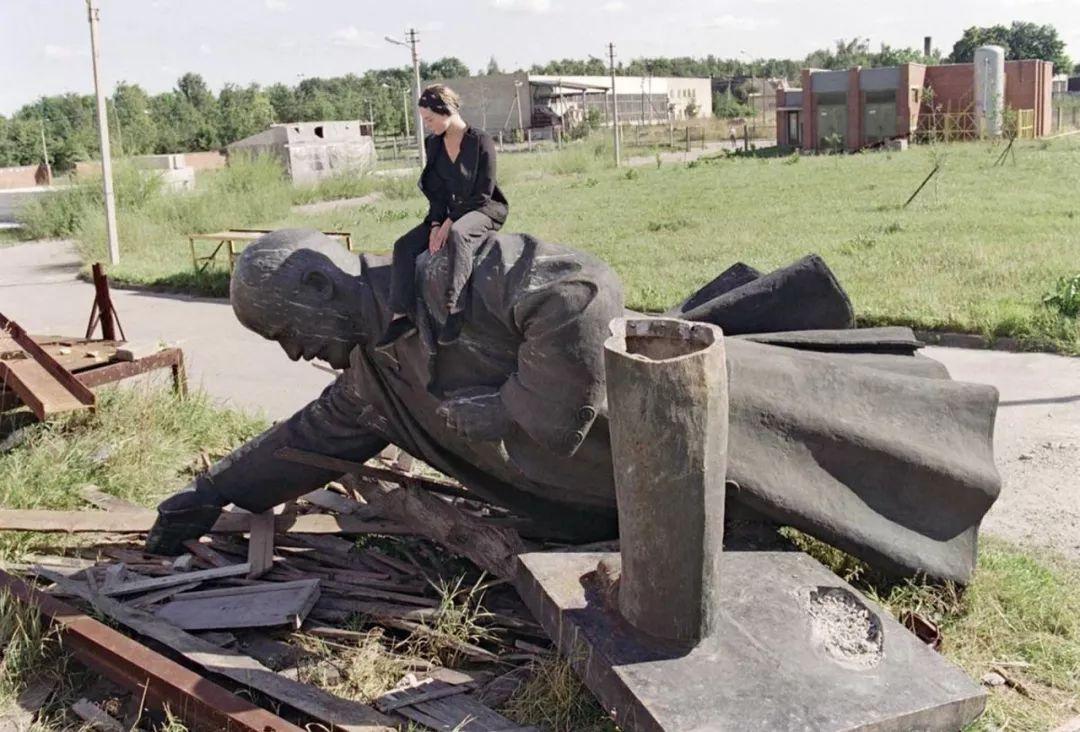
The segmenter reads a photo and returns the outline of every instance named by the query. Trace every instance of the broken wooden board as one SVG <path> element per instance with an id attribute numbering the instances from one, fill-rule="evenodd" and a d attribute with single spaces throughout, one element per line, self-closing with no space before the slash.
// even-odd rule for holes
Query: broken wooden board
<path id="1" fill-rule="evenodd" d="M 304 495 L 300 498 L 315 506 L 345 515 L 350 515 L 362 512 L 370 513 L 368 507 L 358 501 L 346 497 L 325 488 L 322 488 Z"/>
<path id="2" fill-rule="evenodd" d="M 117 720 L 107 713 L 96 704 L 87 699 L 83 698 L 71 706 L 71 710 L 86 723 L 86 729 L 102 732 L 126 732 L 124 726 Z"/>
<path id="3" fill-rule="evenodd" d="M 54 415 L 93 407 L 93 401 L 85 402 L 74 394 L 42 365 L 30 359 L 0 360 L 0 383 L 10 388 L 40 421 Z"/>
<path id="4" fill-rule="evenodd" d="M 356 488 L 380 515 L 410 527 L 412 533 L 424 536 L 445 547 L 454 554 L 466 557 L 482 569 L 500 578 L 509 579 L 516 575 L 516 557 L 526 551 L 526 545 L 518 533 L 512 529 L 493 526 L 463 511 L 442 498 L 411 485 L 392 486 L 386 483 L 369 484 L 350 476 L 344 480 L 349 487 Z"/>
<path id="5" fill-rule="evenodd" d="M 156 511 L 144 509 L 131 512 L 26 510 L 0 509 L 0 530 L 78 533 L 101 532 L 124 532 L 141 533 L 149 531 L 157 517 Z M 322 534 L 362 534 L 407 535 L 414 532 L 401 524 L 389 521 L 367 520 L 351 516 L 334 516 L 326 514 L 310 514 L 302 516 L 282 515 L 275 517 L 276 531 Z M 247 533 L 250 529 L 252 513 L 238 512 L 224 512 L 212 529 L 212 533 Z"/>
<path id="6" fill-rule="evenodd" d="M 91 484 L 85 484 L 77 488 L 81 499 L 102 510 L 120 512 L 144 511 L 147 509 L 107 493 L 96 486 Z"/>
<path id="7" fill-rule="evenodd" d="M 396 732 L 396 722 L 368 706 L 335 696 L 321 689 L 289 679 L 267 668 L 250 657 L 226 650 L 161 620 L 146 612 L 130 608 L 115 600 L 94 594 L 85 583 L 75 581 L 40 567 L 38 573 L 55 582 L 67 591 L 91 603 L 97 610 L 136 632 L 167 646 L 208 671 L 225 676 L 236 682 L 257 690 L 281 702 L 346 732 Z"/>
<path id="8" fill-rule="evenodd" d="M 102 594 L 106 596 L 115 596 L 154 591 L 170 587 L 201 581 L 246 575 L 250 570 L 249 563 L 244 563 L 230 566 L 144 579 L 127 582 L 103 589 Z"/>
<path id="9" fill-rule="evenodd" d="M 255 579 L 262 576 L 271 570 L 274 564 L 274 550 L 275 516 L 273 510 L 252 515 L 248 545 L 248 563 L 250 567 L 248 578 Z"/>
<path id="10" fill-rule="evenodd" d="M 389 710 L 439 732 L 540 732 L 536 727 L 521 727 L 464 692 L 463 687 L 432 680 L 413 687 L 384 695 L 375 702 L 382 709 Z"/>
<path id="11" fill-rule="evenodd" d="M 223 588 L 189 593 L 176 596 L 156 612 L 157 617 L 185 630 L 212 630 L 230 628 L 274 627 L 287 626 L 298 629 L 319 598 L 319 579 L 314 579 Z"/>

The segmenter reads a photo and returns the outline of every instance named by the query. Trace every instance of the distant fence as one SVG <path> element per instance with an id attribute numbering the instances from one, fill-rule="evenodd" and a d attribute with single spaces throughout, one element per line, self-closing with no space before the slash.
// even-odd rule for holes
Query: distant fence
<path id="1" fill-rule="evenodd" d="M 973 109 L 969 108 L 959 112 L 941 112 L 937 111 L 919 114 L 917 125 L 913 138 L 916 143 L 969 141 L 981 138 L 984 134 Z M 1022 139 L 1034 139 L 1036 134 L 1034 109 L 1007 110 L 1003 126 L 1005 135 Z"/>
<path id="2" fill-rule="evenodd" d="M 1051 115 L 1052 132 L 1055 134 L 1080 130 L 1080 94 L 1063 94 L 1054 96 Z"/>

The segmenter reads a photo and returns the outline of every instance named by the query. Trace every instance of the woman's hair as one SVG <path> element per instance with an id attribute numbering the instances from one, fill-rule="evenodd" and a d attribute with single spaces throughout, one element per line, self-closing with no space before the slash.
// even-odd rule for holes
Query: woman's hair
<path id="1" fill-rule="evenodd" d="M 448 87 L 442 84 L 433 84 L 426 87 L 421 94 L 418 102 L 418 106 L 427 108 L 439 115 L 447 116 L 459 112 L 461 103 L 459 95 Z"/>

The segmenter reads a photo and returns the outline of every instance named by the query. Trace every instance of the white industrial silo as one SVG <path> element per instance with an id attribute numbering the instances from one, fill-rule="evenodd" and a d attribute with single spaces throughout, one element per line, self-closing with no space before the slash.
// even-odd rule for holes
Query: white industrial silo
<path id="1" fill-rule="evenodd" d="M 974 92 L 976 124 L 980 134 L 995 137 L 1001 136 L 1003 124 L 1005 89 L 1005 51 L 1001 46 L 989 45 L 977 48 L 974 53 Z"/>

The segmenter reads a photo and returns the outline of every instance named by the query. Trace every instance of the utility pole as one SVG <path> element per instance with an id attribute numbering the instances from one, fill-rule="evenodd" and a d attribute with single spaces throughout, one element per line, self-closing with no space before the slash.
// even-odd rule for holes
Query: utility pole
<path id="1" fill-rule="evenodd" d="M 46 181 L 48 185 L 52 185 L 52 173 L 47 148 L 45 128 L 45 113 L 44 104 L 45 100 L 43 96 L 42 101 L 42 110 L 40 120 L 40 125 L 42 152 L 46 176 Z"/>
<path id="2" fill-rule="evenodd" d="M 615 162 L 616 167 L 621 166 L 621 150 L 619 122 L 615 81 L 614 48 L 614 44 L 609 42 L 609 61 L 611 81 L 614 138 Z"/>
<path id="3" fill-rule="evenodd" d="M 109 251 L 110 263 L 114 265 L 119 263 L 120 258 L 117 229 L 109 140 L 109 132 L 106 103 L 101 81 L 98 29 L 99 17 L 99 10 L 96 6 L 96 0 L 86 0 L 90 30 L 93 74 L 95 90 L 101 153 L 101 159 L 106 220 L 106 229 Z"/>
<path id="4" fill-rule="evenodd" d="M 410 114 L 409 103 L 409 91 L 407 88 L 402 90 L 403 94 L 403 104 L 405 128 L 405 137 L 407 137 L 411 134 L 409 118 Z"/>
<path id="5" fill-rule="evenodd" d="M 406 32 L 407 42 L 385 35 L 385 40 L 396 45 L 406 46 L 410 48 L 413 68 L 414 84 L 414 103 L 418 100 L 421 92 L 420 83 L 419 57 L 417 52 L 418 34 L 413 27 Z M 417 105 L 415 118 L 417 147 L 419 163 L 422 168 L 426 165 L 426 152 L 424 146 L 424 137 L 421 117 Z M 408 117 L 408 107 L 406 107 L 406 117 Z"/>

